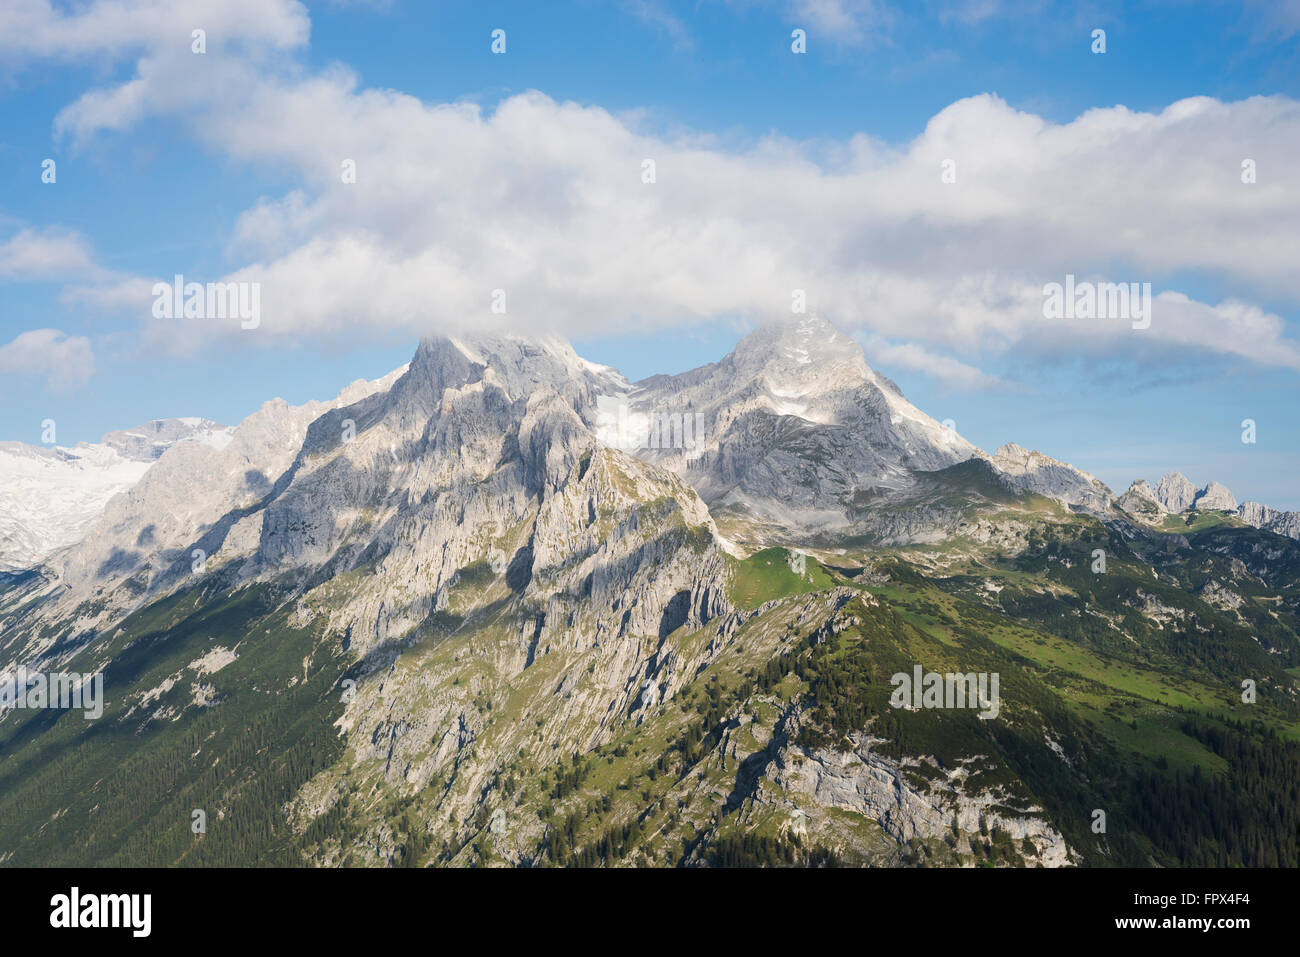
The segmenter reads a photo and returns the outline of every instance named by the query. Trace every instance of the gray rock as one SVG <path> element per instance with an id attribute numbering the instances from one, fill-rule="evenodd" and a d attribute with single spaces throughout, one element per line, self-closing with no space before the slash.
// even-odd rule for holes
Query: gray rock
<path id="1" fill-rule="evenodd" d="M 1126 512 L 1142 520 L 1149 522 L 1159 522 L 1168 513 L 1144 478 L 1132 483 L 1130 487 L 1117 501 L 1117 505 Z"/>
<path id="2" fill-rule="evenodd" d="M 1211 481 L 1208 485 L 1197 494 L 1192 505 L 1199 510 L 1237 511 L 1237 502 L 1229 490 L 1218 482 Z"/>
<path id="3" fill-rule="evenodd" d="M 1238 515 L 1246 524 L 1295 539 L 1300 539 L 1300 511 L 1285 511 L 1271 508 L 1256 502 L 1246 502 L 1237 507 Z"/>
<path id="4" fill-rule="evenodd" d="M 1180 473 L 1175 471 L 1167 474 L 1158 481 L 1154 488 L 1154 496 L 1164 510 L 1173 513 L 1180 513 L 1193 506 L 1199 491 L 1190 481 Z"/>
<path id="5" fill-rule="evenodd" d="M 998 448 L 993 457 L 993 463 L 1016 487 L 1055 499 L 1067 505 L 1079 506 L 1091 511 L 1103 511 L 1114 498 L 1114 493 L 1097 478 L 1070 465 L 1056 460 L 1036 451 L 1030 451 L 1011 442 Z"/>

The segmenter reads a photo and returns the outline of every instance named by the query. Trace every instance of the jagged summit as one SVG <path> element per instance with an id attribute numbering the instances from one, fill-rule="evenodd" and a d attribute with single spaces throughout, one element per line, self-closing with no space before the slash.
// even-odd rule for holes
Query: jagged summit
<path id="1" fill-rule="evenodd" d="M 822 317 L 808 316 L 763 324 L 742 338 L 728 356 L 690 371 L 631 383 L 616 370 L 588 361 L 558 337 L 501 334 L 430 336 L 420 341 L 410 364 L 375 382 L 356 382 L 332 401 L 296 407 L 273 401 L 234 430 L 202 419 L 163 420 L 108 435 L 97 451 L 30 449 L 16 457 L 11 447 L 0 463 L 55 461 L 105 478 L 81 508 L 61 504 L 56 512 L 77 517 L 69 532 L 33 527 L 23 513 L 40 514 L 13 489 L 40 489 L 45 478 L 10 482 L 9 498 L 0 502 L 0 561 L 13 568 L 40 561 L 91 532 L 90 519 L 108 509 L 93 538 L 60 564 L 65 574 L 88 585 L 110 569 L 158 568 L 163 543 L 177 552 L 226 514 L 252 507 L 298 462 L 334 453 L 346 424 L 362 441 L 349 452 L 353 483 L 367 488 L 379 480 L 368 472 L 423 449 L 461 455 L 485 476 L 494 455 L 512 454 L 499 444 L 502 435 L 519 444 L 528 494 L 558 490 L 572 461 L 605 444 L 672 472 L 713 510 L 798 536 L 852 529 L 890 541 L 940 534 L 932 507 L 901 521 L 898 510 L 967 483 L 967 501 L 976 503 L 986 491 L 980 483 L 954 475 L 938 484 L 926 477 L 975 458 L 991 465 L 997 481 L 1018 493 L 1034 493 L 1101 515 L 1117 500 L 1111 490 L 1086 471 L 1010 442 L 989 455 L 909 402 L 894 383 L 870 367 L 858 342 Z M 1134 486 L 1117 504 L 1152 518 L 1189 509 L 1238 509 L 1230 491 L 1215 482 L 1200 490 L 1176 471 L 1151 486 Z M 1261 506 L 1248 510 L 1255 523 L 1290 529 L 1290 520 Z M 126 499 L 108 510 L 109 499 L 129 489 Z M 119 463 L 107 471 L 96 456 Z"/>
<path id="2" fill-rule="evenodd" d="M 871 509 L 932 488 L 919 477 L 974 459 L 990 462 L 1010 488 L 1047 495 L 1073 506 L 1102 510 L 1111 493 L 1097 479 L 1064 463 L 1011 444 L 991 456 L 911 404 L 893 382 L 870 367 L 859 344 L 822 317 L 810 316 L 763 324 L 741 339 L 727 357 L 685 373 L 629 383 L 617 370 L 588 361 L 558 337 L 501 334 L 429 336 L 421 340 L 410 363 L 376 382 L 356 382 L 332 401 L 296 407 L 273 401 L 233 431 L 203 420 L 167 420 L 107 436 L 113 452 L 138 465 L 81 515 L 78 536 L 117 491 L 132 490 L 94 530 L 96 539 L 61 564 L 69 579 L 89 584 L 108 569 L 159 568 L 154 556 L 165 543 L 177 550 L 227 513 L 254 506 L 296 462 L 332 453 L 345 429 L 355 433 L 373 458 L 355 463 L 354 482 L 367 487 L 375 478 L 365 473 L 389 457 L 435 446 L 473 459 L 495 447 L 502 432 L 521 442 L 531 488 L 553 488 L 588 444 L 607 444 L 674 473 L 712 506 L 801 534 L 872 523 Z M 894 540 L 917 533 L 920 527 L 899 528 L 892 518 Z M 40 560 L 27 543 L 19 561 Z M 146 482 L 140 478 L 156 459 L 161 465 Z M 163 452 L 176 445 L 195 446 L 189 452 Z"/>
<path id="3" fill-rule="evenodd" d="M 634 413 L 645 415 L 690 415 L 702 425 L 702 435 L 688 447 L 653 448 L 637 453 L 685 477 L 710 504 L 788 528 L 817 529 L 842 528 L 852 524 L 855 502 L 913 487 L 914 473 L 946 468 L 974 457 L 986 457 L 978 448 L 907 401 L 893 383 L 871 370 L 859 344 L 820 317 L 802 317 L 763 325 L 749 334 L 723 359 L 679 375 L 660 376 L 638 382 L 630 400 Z"/>
<path id="4" fill-rule="evenodd" d="M 1213 510 L 1236 511 L 1237 503 L 1231 492 L 1223 485 L 1215 481 L 1211 481 L 1203 489 L 1199 491 L 1193 503 L 1194 507 L 1204 510 Z"/>
<path id="5" fill-rule="evenodd" d="M 1153 489 L 1145 479 L 1137 479 L 1117 502 L 1118 506 L 1131 515 L 1153 524 L 1159 524 L 1169 515 L 1181 516 L 1193 512 L 1233 512 L 1244 524 L 1300 540 L 1300 512 L 1274 509 L 1256 502 L 1237 503 L 1231 491 L 1216 480 L 1199 489 L 1179 472 L 1171 472 L 1163 477 Z"/>
<path id="6" fill-rule="evenodd" d="M 1175 471 L 1167 474 L 1158 481 L 1153 489 L 1143 480 L 1134 483 L 1130 491 L 1137 490 L 1140 482 L 1139 494 L 1150 495 L 1163 511 L 1172 514 L 1180 514 L 1190 509 L 1234 511 L 1238 506 L 1231 492 L 1224 486 L 1216 481 L 1212 481 L 1202 488 L 1198 488 L 1180 472 Z"/>
<path id="7" fill-rule="evenodd" d="M 1188 479 L 1179 472 L 1175 471 L 1164 475 L 1155 485 L 1153 491 L 1156 499 L 1167 512 L 1179 513 L 1191 507 L 1199 491 Z"/>
<path id="8" fill-rule="evenodd" d="M 1136 517 L 1155 523 L 1161 521 L 1167 512 L 1146 480 L 1140 479 L 1132 483 L 1130 487 L 1117 501 L 1118 507 Z"/>

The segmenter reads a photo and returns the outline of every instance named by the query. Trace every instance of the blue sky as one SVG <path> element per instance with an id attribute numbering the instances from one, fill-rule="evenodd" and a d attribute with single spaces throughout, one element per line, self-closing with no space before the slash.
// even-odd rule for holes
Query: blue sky
<path id="1" fill-rule="evenodd" d="M 200 415 L 233 424 L 275 395 L 293 402 L 330 397 L 354 378 L 378 376 L 408 360 L 420 333 L 480 326 L 475 304 L 499 283 L 512 290 L 512 323 L 568 334 L 585 357 L 619 367 L 631 378 L 686 369 L 723 356 L 747 326 L 778 312 L 782 290 L 808 285 L 813 306 L 866 344 L 869 358 L 919 406 L 988 450 L 1010 440 L 1077 464 L 1117 488 L 1179 468 L 1199 485 L 1216 478 L 1242 498 L 1300 509 L 1297 349 L 1299 212 L 1300 4 L 1004 4 L 994 0 L 897 4 L 843 0 L 527 3 L 138 3 L 139 17 L 106 16 L 104 5 L 14 0 L 0 20 L 0 439 L 39 440 L 42 419 L 54 418 L 63 445 L 161 416 Z M 1160 311 L 1150 335 L 1115 325 L 1041 327 L 1033 290 L 1066 274 L 1153 283 Z M 181 329 L 149 315 L 148 285 L 178 273 L 203 282 L 231 277 L 263 282 L 268 310 L 260 330 Z M 335 171 L 342 156 L 358 158 L 359 189 L 340 190 Z M 1245 187 L 1236 172 L 1242 156 L 1259 159 L 1259 184 Z M 653 194 L 636 178 L 643 154 L 659 162 Z M 941 185 L 937 160 L 956 156 L 957 190 Z M 209 31 L 202 58 L 189 49 L 192 26 Z M 1239 441 L 1244 418 L 1257 420 L 1258 442 Z M 41 183 L 43 159 L 56 159 L 57 182 Z M 807 31 L 807 53 L 791 52 L 794 28 Z M 489 50 L 495 28 L 506 30 L 506 53 Z M 1106 53 L 1092 53 L 1092 30 L 1106 30 Z"/>

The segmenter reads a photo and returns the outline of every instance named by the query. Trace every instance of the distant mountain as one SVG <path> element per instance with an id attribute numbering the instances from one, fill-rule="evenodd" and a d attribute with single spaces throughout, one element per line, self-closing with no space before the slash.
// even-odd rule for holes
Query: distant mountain
<path id="1" fill-rule="evenodd" d="M 101 444 L 116 451 L 123 458 L 134 461 L 149 462 L 156 460 L 168 449 L 180 442 L 194 441 L 219 449 L 224 447 L 230 440 L 233 429 L 202 418 L 193 417 L 156 420 L 133 429 L 110 432 L 102 438 Z"/>
<path id="2" fill-rule="evenodd" d="M 1161 478 L 1153 489 L 1155 499 L 1166 512 L 1179 513 L 1191 508 L 1200 491 L 1179 472 L 1171 472 Z"/>
<path id="3" fill-rule="evenodd" d="M 1156 490 L 1152 488 L 1144 478 L 1133 482 L 1130 487 L 1117 501 L 1118 507 L 1130 514 L 1147 522 L 1160 523 L 1168 511 Z"/>
<path id="4" fill-rule="evenodd" d="M 1295 539 L 1300 539 L 1300 511 L 1287 511 L 1274 509 L 1256 502 L 1246 502 L 1237 507 L 1241 518 L 1246 524 Z"/>
<path id="5" fill-rule="evenodd" d="M 1153 489 L 1144 479 L 1136 480 L 1116 503 L 1123 511 L 1148 523 L 1160 524 L 1170 515 L 1187 517 L 1193 513 L 1209 512 L 1234 513 L 1239 520 L 1248 525 L 1295 539 L 1300 539 L 1300 512 L 1278 510 L 1255 502 L 1238 503 L 1229 489 L 1214 480 L 1200 489 L 1178 472 L 1171 472 L 1160 479 Z"/>
<path id="6" fill-rule="evenodd" d="M 134 486 L 163 452 L 179 443 L 197 443 L 219 448 L 230 440 L 232 430 L 203 418 L 156 420 L 130 430 L 109 433 L 98 443 L 81 443 L 72 448 L 0 441 L 0 571 L 27 568 L 39 563 L 58 550 L 79 540 L 88 524 L 116 494 Z"/>
<path id="7" fill-rule="evenodd" d="M 682 374 L 645 379 L 606 402 L 624 404 L 638 422 L 697 420 L 695 443 L 641 443 L 635 454 L 677 473 L 697 489 L 724 526 L 743 536 L 747 528 L 762 529 L 759 536 L 782 532 L 790 540 L 814 541 L 851 533 L 886 543 L 929 540 L 949 533 L 966 518 L 968 508 L 998 500 L 1005 494 L 1031 492 L 1089 509 L 1104 509 L 1114 495 L 1097 479 L 1066 464 L 1009 443 L 991 456 L 911 404 L 894 382 L 869 367 L 859 345 L 821 317 L 765 325 L 744 338 L 725 359 Z M 930 476 L 976 458 L 992 468 L 965 470 L 936 485 Z"/>
<path id="8" fill-rule="evenodd" d="M 679 375 L 654 377 L 637 383 L 622 399 L 643 416 L 701 415 L 704 433 L 692 448 L 640 449 L 638 455 L 676 471 L 693 484 L 710 505 L 733 506 L 766 520 L 813 529 L 843 527 L 850 523 L 845 508 L 857 498 L 908 490 L 916 472 L 941 469 L 984 453 L 907 401 L 893 382 L 869 369 L 860 346 L 821 318 L 807 319 L 764 326 L 742 339 L 733 352 L 720 361 Z"/>

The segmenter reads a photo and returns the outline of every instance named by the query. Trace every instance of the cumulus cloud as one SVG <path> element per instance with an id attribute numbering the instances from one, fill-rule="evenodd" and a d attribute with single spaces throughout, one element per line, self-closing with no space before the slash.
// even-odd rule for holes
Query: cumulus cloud
<path id="1" fill-rule="evenodd" d="M 57 7 L 51 0 L 8 0 L 0 6 L 0 63 L 23 64 L 40 59 L 82 59 L 99 56 L 114 60 L 137 52 L 156 55 L 175 47 L 190 56 L 192 30 L 203 29 L 209 36 L 209 52 L 227 49 L 288 48 L 306 44 L 310 25 L 305 7 L 295 0 L 187 0 L 183 4 L 168 0 L 99 0 Z"/>
<path id="2" fill-rule="evenodd" d="M 793 22 L 838 45 L 858 45 L 881 38 L 891 28 L 896 16 L 891 7 L 880 0 L 790 0 L 788 15 Z"/>
<path id="3" fill-rule="evenodd" d="M 956 389 L 962 390 L 1007 388 L 1008 384 L 998 377 L 988 374 L 973 366 L 950 357 L 933 353 L 916 343 L 891 343 L 878 336 L 864 335 L 859 339 L 871 364 L 883 369 L 904 369 L 920 373 Z"/>
<path id="4" fill-rule="evenodd" d="M 0 244 L 0 280 L 33 281 L 63 278 L 91 279 L 106 275 L 105 271 L 97 265 L 89 244 L 76 232 L 51 228 L 40 230 L 25 227 Z"/>
<path id="5" fill-rule="evenodd" d="M 894 146 L 861 134 L 839 143 L 807 144 L 774 137 L 741 147 L 645 129 L 635 119 L 529 91 L 486 109 L 470 103 L 427 103 L 398 91 L 366 89 L 341 66 L 316 73 L 269 65 L 257 50 L 292 46 L 307 34 L 295 3 L 279 3 L 265 32 L 245 36 L 246 48 L 178 60 L 170 32 L 166 54 L 150 47 L 129 80 L 89 92 L 59 114 L 57 129 L 80 139 L 131 128 L 145 117 L 165 117 L 238 162 L 294 171 L 299 185 L 284 196 L 264 198 L 240 218 L 230 250 L 247 264 L 224 279 L 261 283 L 262 319 L 256 341 L 347 339 L 386 329 L 407 333 L 496 326 L 589 335 L 724 316 L 758 319 L 789 314 L 795 289 L 805 291 L 810 308 L 878 343 L 911 341 L 916 351 L 893 345 L 894 356 L 954 380 L 983 385 L 977 357 L 1022 349 L 1042 354 L 1178 349 L 1300 369 L 1300 352 L 1284 321 L 1249 302 L 1300 302 L 1300 186 L 1288 171 L 1300 148 L 1300 102 L 1278 95 L 1228 103 L 1197 96 L 1148 114 L 1116 105 L 1055 124 L 988 94 L 963 99 L 940 111 L 912 141 Z M 1042 287 L 1069 274 L 1098 281 L 1151 282 L 1158 296 L 1151 328 L 1136 331 L 1123 322 L 1046 320 Z M 1195 302 L 1171 287 L 1187 272 L 1208 274 L 1235 295 L 1219 305 Z M 849 6 L 816 4 L 817 15 L 832 19 Z M 1258 182 L 1242 183 L 1242 162 L 1254 162 Z M 506 314 L 491 312 L 497 289 L 505 292 Z M 356 183 L 343 182 L 343 162 L 355 163 Z"/>
<path id="6" fill-rule="evenodd" d="M 60 330 L 47 328 L 23 332 L 10 342 L 0 346 L 0 371 L 11 376 L 44 376 L 48 387 L 57 390 L 64 390 L 86 383 L 94 373 L 95 365 L 93 350 L 89 338 L 70 336 Z"/>
<path id="7" fill-rule="evenodd" d="M 668 37 L 676 49 L 690 49 L 693 45 L 693 40 L 687 27 L 662 0 L 623 0 L 622 7 L 633 17 Z"/>

